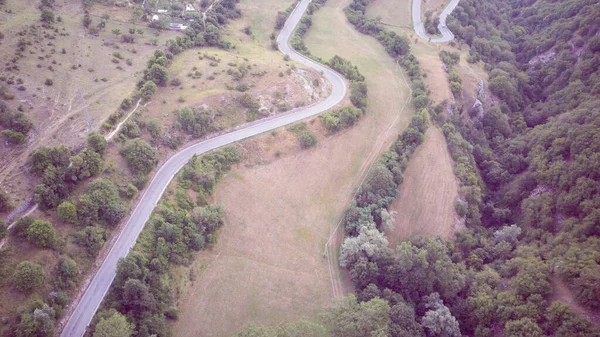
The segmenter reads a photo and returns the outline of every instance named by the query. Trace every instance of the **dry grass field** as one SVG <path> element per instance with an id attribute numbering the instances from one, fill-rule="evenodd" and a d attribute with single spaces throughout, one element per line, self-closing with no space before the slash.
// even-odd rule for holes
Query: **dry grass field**
<path id="1" fill-rule="evenodd" d="M 319 142 L 315 148 L 302 151 L 290 131 L 281 130 L 241 143 L 245 159 L 218 185 L 215 201 L 224 205 L 227 214 L 226 224 L 220 232 L 218 242 L 211 251 L 202 253 L 190 270 L 180 270 L 179 287 L 181 314 L 174 326 L 174 336 L 228 336 L 247 322 L 274 323 L 301 318 L 312 318 L 325 306 L 330 304 L 333 296 L 328 264 L 323 255 L 324 246 L 352 197 L 355 188 L 370 166 L 389 145 L 407 124 L 412 114 L 410 104 L 402 111 L 409 90 L 394 62 L 375 39 L 358 33 L 346 20 L 342 10 L 348 0 L 331 0 L 313 16 L 313 25 L 306 38 L 306 42 L 313 55 L 329 58 L 336 54 L 351 60 L 367 78 L 370 93 L 368 113 L 353 128 L 328 137 L 316 118 L 308 124 L 317 133 Z"/>
<path id="2" fill-rule="evenodd" d="M 382 23 L 396 27 L 403 27 L 412 29 L 412 20 L 411 16 L 412 0 L 374 0 L 367 6 L 367 16 L 373 18 L 380 17 Z"/>
<path id="3" fill-rule="evenodd" d="M 394 246 L 403 240 L 415 235 L 434 236 L 439 236 L 445 239 L 452 239 L 455 232 L 459 226 L 454 209 L 454 203 L 457 195 L 458 183 L 453 171 L 453 162 L 447 150 L 446 142 L 443 133 L 439 128 L 431 126 L 426 133 L 424 143 L 419 146 L 410 161 L 404 175 L 404 182 L 399 188 L 399 196 L 392 205 L 392 209 L 397 212 L 394 227 L 386 231 L 390 245 Z"/>
<path id="4" fill-rule="evenodd" d="M 454 51 L 454 49 L 447 45 L 436 44 L 430 43 L 421 39 L 417 43 L 412 45 L 411 48 L 412 53 L 416 56 L 420 63 L 421 68 L 425 75 L 425 80 L 431 92 L 430 97 L 434 104 L 438 104 L 445 100 L 451 100 L 452 96 L 449 85 L 447 73 L 443 69 L 443 64 L 438 54 L 441 50 Z"/>

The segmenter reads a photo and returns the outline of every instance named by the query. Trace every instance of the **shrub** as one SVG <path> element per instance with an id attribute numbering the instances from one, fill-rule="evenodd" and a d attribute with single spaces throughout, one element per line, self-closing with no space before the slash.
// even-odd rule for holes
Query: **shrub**
<path id="1" fill-rule="evenodd" d="M 78 219 L 77 215 L 77 211 L 76 207 L 74 203 L 69 201 L 64 201 L 58 206 L 57 210 L 58 214 L 61 219 L 62 220 L 68 223 L 76 223 Z"/>
<path id="2" fill-rule="evenodd" d="M 35 245 L 42 248 L 51 247 L 55 246 L 56 240 L 56 231 L 51 223 L 47 221 L 39 220 L 34 220 L 27 230 L 27 239 Z"/>
<path id="3" fill-rule="evenodd" d="M 46 79 L 44 83 L 44 84 L 48 86 L 52 86 L 53 84 L 53 80 L 51 79 Z"/>
<path id="4" fill-rule="evenodd" d="M 156 149 L 154 148 L 144 140 L 139 138 L 127 141 L 121 153 L 125 158 L 131 170 L 135 173 L 141 175 L 148 174 L 155 167 L 158 162 Z"/>
<path id="5" fill-rule="evenodd" d="M 146 81 L 140 90 L 140 94 L 143 99 L 148 100 L 153 97 L 157 89 L 157 88 L 156 84 L 152 81 Z"/>
<path id="6" fill-rule="evenodd" d="M 28 261 L 23 261 L 17 265 L 15 272 L 13 275 L 13 283 L 17 289 L 25 293 L 30 293 L 43 284 L 44 278 L 44 272 L 43 268 L 39 265 L 35 263 Z"/>
<path id="7" fill-rule="evenodd" d="M 95 132 L 92 132 L 88 135 L 87 140 L 87 147 L 101 156 L 104 154 L 107 148 L 107 142 L 103 136 Z"/>
<path id="8" fill-rule="evenodd" d="M 317 143 L 317 138 L 315 134 L 310 130 L 307 130 L 309 129 L 299 132 L 297 136 L 303 148 L 307 148 L 315 146 Z"/>
<path id="9" fill-rule="evenodd" d="M 34 219 L 30 217 L 26 216 L 16 221 L 12 228 L 12 234 L 17 237 L 24 238 L 27 236 L 27 231 L 30 225 L 33 223 Z"/>

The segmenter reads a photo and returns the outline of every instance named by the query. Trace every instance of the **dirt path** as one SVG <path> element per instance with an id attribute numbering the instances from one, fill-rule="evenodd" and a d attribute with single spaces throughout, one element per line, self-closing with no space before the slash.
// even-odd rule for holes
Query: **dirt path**
<path id="1" fill-rule="evenodd" d="M 556 276 L 552 276 L 552 286 L 554 291 L 550 298 L 550 302 L 559 301 L 568 305 L 577 313 L 585 317 L 595 326 L 600 326 L 600 312 L 596 312 L 585 307 L 581 305 L 576 301 L 573 293 L 561 279 Z"/>
<path id="2" fill-rule="evenodd" d="M 111 140 L 118 132 L 124 123 L 133 115 L 140 105 L 141 99 L 139 99 L 134 109 L 125 117 L 123 121 L 120 122 L 112 132 L 110 132 L 106 138 L 107 141 Z M 151 103 L 152 102 L 149 102 L 145 104 L 144 107 Z"/>

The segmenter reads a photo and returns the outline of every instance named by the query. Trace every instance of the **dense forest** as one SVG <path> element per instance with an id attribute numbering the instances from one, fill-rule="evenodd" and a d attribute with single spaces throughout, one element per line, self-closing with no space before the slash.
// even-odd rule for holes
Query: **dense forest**
<path id="1" fill-rule="evenodd" d="M 317 336 L 599 336 L 598 317 L 592 315 L 600 309 L 600 170 L 600 95 L 600 3 L 593 0 L 539 1 L 497 0 L 462 0 L 449 20 L 448 26 L 469 49 L 468 63 L 483 62 L 490 76 L 483 114 L 478 108 L 444 117 L 440 107 L 432 107 L 427 100 L 427 89 L 422 87 L 422 107 L 413 93 L 417 113 L 410 126 L 371 171 L 344 218 L 347 237 L 342 245 L 340 262 L 348 271 L 358 295 L 344 298 L 323 313 L 319 323 L 300 322 L 273 327 L 248 325 L 237 336 L 297 336 L 299 330 Z M 457 214 L 465 217 L 467 228 L 457 233 L 455 241 L 415 237 L 391 249 L 381 229 L 390 221 L 389 205 L 396 196 L 396 186 L 402 182 L 402 171 L 411 153 L 420 142 L 428 115 L 443 129 L 461 186 L 456 206 Z M 419 85 L 420 68 L 408 49 L 397 54 L 389 41 L 385 29 L 364 15 L 368 1 L 354 0 L 345 11 L 350 21 L 362 32 L 376 37 L 403 66 L 415 84 Z M 572 295 L 568 304 L 554 300 L 555 284 L 565 284 Z M 449 54 L 442 54 L 442 58 L 455 62 Z M 576 313 L 573 302 L 580 306 Z"/>

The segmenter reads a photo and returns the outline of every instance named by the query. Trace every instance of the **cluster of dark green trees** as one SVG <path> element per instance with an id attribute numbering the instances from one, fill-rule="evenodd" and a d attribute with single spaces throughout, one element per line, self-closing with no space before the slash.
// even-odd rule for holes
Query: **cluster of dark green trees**
<path id="1" fill-rule="evenodd" d="M 102 170 L 103 166 L 103 161 L 102 157 L 108 145 L 102 136 L 92 132 L 88 137 L 87 142 L 87 146 L 77 153 L 74 153 L 63 145 L 51 148 L 43 147 L 38 148 L 32 152 L 30 156 L 31 172 L 40 178 L 40 182 L 36 188 L 35 195 L 35 201 L 44 209 L 49 209 L 56 208 L 61 201 L 68 197 L 70 193 L 76 186 L 79 182 L 91 177 L 98 175 Z"/>
<path id="2" fill-rule="evenodd" d="M 456 15 L 462 24 L 457 33 L 471 46 L 470 62 L 483 58 L 490 73 L 490 91 L 501 100 L 481 118 L 474 115 L 468 125 L 460 114 L 443 115 L 443 106 L 430 107 L 416 60 L 411 54 L 398 59 L 412 79 L 414 104 L 422 109 L 394 145 L 372 169 L 343 219 L 348 236 L 342 247 L 340 261 L 348 270 L 357 291 L 358 303 L 367 304 L 380 298 L 388 307 L 383 330 L 373 325 L 360 332 L 361 336 L 389 335 L 394 336 L 488 336 L 500 331 L 506 336 L 596 336 L 599 332 L 587 319 L 579 315 L 567 304 L 547 301 L 555 277 L 559 277 L 569 285 L 578 301 L 592 310 L 598 309 L 600 223 L 597 214 L 600 199 L 597 163 L 599 113 L 597 93 L 598 67 L 592 66 L 599 58 L 595 40 L 598 30 L 599 4 L 591 1 L 466 1 L 459 5 Z M 442 126 L 462 185 L 456 211 L 466 217 L 467 229 L 457 233 L 457 241 L 452 243 L 436 239 L 412 238 L 391 250 L 381 230 L 393 217 L 388 208 L 395 195 L 407 157 L 418 143 L 423 124 L 416 118 L 427 115 L 427 109 L 435 122 Z M 357 0 L 346 10 L 350 20 L 364 33 L 385 31 L 363 15 L 367 3 Z M 445 53 L 440 57 L 450 66 L 458 61 L 455 55 Z M 334 336 L 353 336 L 352 332 L 342 332 L 325 323 Z M 488 53 L 482 48 L 488 39 L 495 41 Z M 543 59 L 533 57 L 543 53 L 548 57 Z M 353 331 L 360 330 L 356 318 Z M 556 38 L 566 30 L 568 37 Z M 475 35 L 469 40 L 470 30 Z M 344 309 L 340 315 L 349 315 Z"/>
<path id="3" fill-rule="evenodd" d="M 33 127 L 33 123 L 20 111 L 12 111 L 4 101 L 0 101 L 0 127 L 4 129 L 0 132 L 9 143 L 18 145 L 24 142 L 27 134 Z"/>
<path id="4" fill-rule="evenodd" d="M 574 292 L 579 302 L 593 309 L 600 308 L 599 286 L 600 274 L 599 260 L 588 257 L 597 255 L 600 230 L 597 213 L 600 202 L 597 186 L 600 181 L 596 160 L 599 154 L 600 60 L 600 44 L 599 31 L 600 5 L 595 1 L 571 0 L 559 2 L 462 1 L 450 22 L 457 30 L 457 34 L 471 47 L 470 60 L 484 60 L 490 75 L 489 90 L 501 100 L 497 106 L 486 111 L 483 118 L 474 120 L 474 128 L 458 127 L 464 138 L 474 144 L 473 153 L 486 186 L 482 208 L 483 226 L 490 227 L 512 222 L 526 228 L 522 247 L 537 247 L 534 255 L 544 261 L 555 275 L 563 279 Z M 502 47 L 499 53 L 496 46 Z"/>
<path id="5" fill-rule="evenodd" d="M 133 333 L 137 336 L 169 336 L 166 319 L 178 319 L 178 310 L 174 306 L 174 282 L 170 267 L 175 264 L 188 264 L 193 258 L 195 252 L 216 241 L 215 230 L 223 225 L 223 209 L 218 205 L 208 205 L 208 199 L 216 184 L 231 167 L 241 159 L 236 147 L 229 147 L 200 156 L 193 157 L 178 175 L 174 188 L 168 190 L 151 217 L 132 252 L 119 262 L 116 276 L 103 308 L 98 313 L 93 322 L 95 332 L 94 336 L 102 336 L 99 332 L 112 327 L 106 321 L 118 323 L 120 336 L 128 336 Z M 196 197 L 194 201 L 191 190 Z"/>

